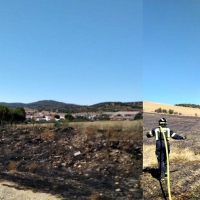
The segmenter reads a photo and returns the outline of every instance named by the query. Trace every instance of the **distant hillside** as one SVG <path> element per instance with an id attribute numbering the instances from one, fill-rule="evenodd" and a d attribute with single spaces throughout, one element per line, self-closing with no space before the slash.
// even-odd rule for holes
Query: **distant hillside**
<path id="1" fill-rule="evenodd" d="M 174 112 L 181 113 L 181 115 L 190 116 L 200 116 L 200 109 L 198 108 L 196 108 L 180 106 L 180 103 L 179 106 L 175 105 L 164 104 L 160 103 L 152 102 L 148 102 L 144 101 L 143 104 L 143 112 L 150 113 L 155 113 L 155 110 L 160 108 L 168 110 L 170 109 L 174 111 Z M 162 115 L 162 113 L 159 114 Z"/>
<path id="2" fill-rule="evenodd" d="M 43 100 L 35 102 L 26 104 L 22 103 L 10 103 L 0 102 L 0 105 L 4 105 L 13 108 L 20 107 L 24 107 L 34 109 L 41 111 L 41 110 L 50 111 L 54 111 L 58 110 L 60 112 L 72 112 L 70 113 L 79 112 L 97 112 L 104 111 L 102 112 L 122 111 L 129 111 L 142 110 L 142 102 L 105 102 L 96 104 L 89 106 L 80 105 L 72 104 L 65 103 L 52 100 Z"/>

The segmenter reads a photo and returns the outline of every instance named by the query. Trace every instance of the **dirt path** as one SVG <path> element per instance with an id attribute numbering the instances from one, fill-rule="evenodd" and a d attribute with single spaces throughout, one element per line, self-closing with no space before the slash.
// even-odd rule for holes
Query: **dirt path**
<path id="1" fill-rule="evenodd" d="M 34 192 L 31 190 L 25 190 L 20 186 L 13 182 L 4 181 L 0 181 L 0 200 L 58 200 L 62 199 L 57 197 L 46 193 Z"/>

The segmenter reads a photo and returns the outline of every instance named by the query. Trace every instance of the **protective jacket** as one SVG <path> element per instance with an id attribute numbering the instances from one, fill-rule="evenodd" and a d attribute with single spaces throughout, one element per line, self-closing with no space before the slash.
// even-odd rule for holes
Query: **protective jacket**
<path id="1" fill-rule="evenodd" d="M 151 137 L 155 137 L 156 141 L 156 153 L 155 151 L 158 161 L 158 167 L 162 173 L 162 171 L 166 171 L 166 153 L 164 140 L 163 135 L 161 131 L 160 127 L 158 127 L 151 130 L 152 131 L 147 132 L 146 136 L 149 138 Z M 170 153 L 170 149 L 169 138 L 171 138 L 179 140 L 183 140 L 186 138 L 179 135 L 169 128 L 165 126 L 162 126 L 162 131 L 164 132 L 167 142 L 168 150 L 168 154 Z"/>
<path id="2" fill-rule="evenodd" d="M 172 130 L 170 128 L 166 127 L 162 127 L 163 132 L 165 133 L 166 139 L 168 142 L 169 138 L 171 138 L 181 140 L 181 139 L 185 139 L 185 137 L 180 136 Z M 156 128 L 155 128 L 148 132 L 146 135 L 148 138 L 153 137 L 155 137 L 157 142 L 159 140 L 164 140 L 164 139 L 159 127 L 158 127 Z"/>

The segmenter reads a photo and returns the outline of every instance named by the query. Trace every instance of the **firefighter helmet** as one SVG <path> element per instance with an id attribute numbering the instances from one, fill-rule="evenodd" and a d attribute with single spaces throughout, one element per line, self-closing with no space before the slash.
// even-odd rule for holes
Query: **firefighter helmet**
<path id="1" fill-rule="evenodd" d="M 167 119 L 165 118 L 160 118 L 159 123 L 160 126 L 166 126 L 167 124 Z"/>

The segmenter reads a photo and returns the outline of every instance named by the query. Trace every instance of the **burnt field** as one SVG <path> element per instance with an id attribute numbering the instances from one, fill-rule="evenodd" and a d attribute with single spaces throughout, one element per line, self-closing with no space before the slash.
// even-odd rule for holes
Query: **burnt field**
<path id="1" fill-rule="evenodd" d="M 165 183 L 160 183 L 157 175 L 157 160 L 155 154 L 155 138 L 150 139 L 146 137 L 146 132 L 153 128 L 158 126 L 158 121 L 161 117 L 165 117 L 168 121 L 168 125 L 172 130 L 178 134 L 183 136 L 187 136 L 187 140 L 176 140 L 170 139 L 170 147 L 171 151 L 169 156 L 170 162 L 170 179 L 172 199 L 175 200 L 193 199 L 194 200 L 200 199 L 200 170 L 199 166 L 200 156 L 200 118 L 198 117 L 177 116 L 166 114 L 144 113 L 143 124 L 143 174 L 142 183 L 144 199 L 156 199 L 154 200 L 168 199 L 167 184 L 167 178 Z"/>
<path id="2" fill-rule="evenodd" d="M 137 125 L 134 121 L 132 128 L 121 127 L 117 126 L 100 128 L 94 126 L 80 127 L 63 126 L 53 127 L 17 127 L 19 128 L 9 127 L 0 129 L 0 179 L 3 181 L 11 181 L 17 184 L 16 189 L 25 190 L 31 190 L 35 192 L 44 192 L 55 196 L 60 199 L 75 200 L 120 199 L 142 199 L 142 190 L 140 182 L 140 178 L 142 173 L 142 122 L 138 120 Z"/>

